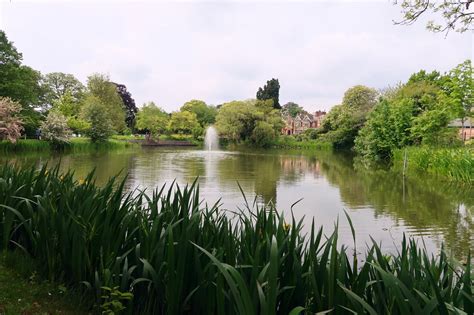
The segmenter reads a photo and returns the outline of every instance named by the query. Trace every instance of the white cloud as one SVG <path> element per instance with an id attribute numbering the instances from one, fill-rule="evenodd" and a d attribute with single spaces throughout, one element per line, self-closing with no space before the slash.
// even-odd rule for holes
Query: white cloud
<path id="1" fill-rule="evenodd" d="M 11 1 L 0 4 L 0 26 L 23 54 L 25 63 L 43 72 L 59 71 L 73 73 L 84 82 L 88 74 L 95 72 L 108 73 L 114 81 L 126 84 L 138 104 L 152 100 L 169 110 L 178 109 L 187 99 L 198 98 L 215 105 L 228 100 L 254 98 L 256 90 L 272 77 L 279 78 L 281 86 L 281 102 L 295 101 L 309 109 L 329 108 L 340 101 L 345 90 L 356 83 L 380 88 L 406 80 L 410 74 L 421 69 L 445 71 L 473 55 L 472 35 L 452 33 L 446 38 L 441 34 L 432 34 L 425 30 L 423 21 L 412 26 L 394 26 L 392 20 L 399 18 L 399 8 L 392 6 L 389 1 L 345 1 L 329 2 L 319 1 L 279 2 L 267 1 L 251 2 L 247 1 L 223 2 L 184 1 L 177 3 L 144 1 L 136 3 L 131 1 L 67 2 L 50 1 L 30 2 Z"/>

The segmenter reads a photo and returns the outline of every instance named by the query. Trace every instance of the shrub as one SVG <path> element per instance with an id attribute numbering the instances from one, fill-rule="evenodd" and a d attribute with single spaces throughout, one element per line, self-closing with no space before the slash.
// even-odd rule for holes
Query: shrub
<path id="1" fill-rule="evenodd" d="M 87 99 L 83 109 L 83 115 L 86 121 L 90 124 L 90 128 L 85 133 L 90 137 L 92 142 L 101 142 L 106 140 L 113 134 L 114 130 L 112 124 L 108 114 L 107 107 L 98 98 L 90 95 Z"/>
<path id="2" fill-rule="evenodd" d="M 18 103 L 10 99 L 11 98 L 0 97 L 0 140 L 7 140 L 13 143 L 15 143 L 20 136 L 22 131 L 24 130 L 22 120 L 18 117 L 21 110 L 21 105 Z"/>
<path id="3" fill-rule="evenodd" d="M 51 111 L 48 115 L 46 119 L 41 125 L 41 129 L 43 138 L 53 144 L 53 146 L 60 146 L 68 142 L 71 135 L 71 131 L 68 126 L 67 119 L 65 116 L 57 112 Z"/>
<path id="4" fill-rule="evenodd" d="M 255 128 L 254 129 L 252 134 L 252 138 L 251 138 L 254 144 L 261 147 L 267 147 L 274 143 L 276 137 L 275 132 L 271 124 L 268 123 L 264 121 L 258 121 Z"/>

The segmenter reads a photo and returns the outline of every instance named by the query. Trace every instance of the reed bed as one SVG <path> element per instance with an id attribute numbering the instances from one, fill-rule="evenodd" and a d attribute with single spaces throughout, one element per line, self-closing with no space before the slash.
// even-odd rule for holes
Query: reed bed
<path id="1" fill-rule="evenodd" d="M 71 287 L 82 289 L 94 310 L 109 302 L 107 293 L 112 289 L 132 297 L 116 303 L 122 304 L 125 314 L 362 314 L 472 314 L 474 310 L 472 272 L 470 263 L 464 266 L 453 261 L 443 251 L 437 256 L 430 256 L 412 240 L 404 240 L 396 255 L 384 254 L 375 242 L 367 249 L 363 260 L 338 242 L 337 222 L 333 232 L 327 235 L 312 221 L 309 235 L 302 235 L 303 220 L 287 222 L 272 206 L 262 207 L 246 201 L 243 209 L 230 213 L 216 205 L 204 205 L 199 198 L 199 188 L 196 182 L 183 188 L 173 184 L 148 192 L 124 193 L 124 181 L 116 184 L 114 178 L 102 187 L 95 186 L 92 173 L 85 179 L 75 180 L 72 173 L 60 174 L 58 169 L 20 169 L 6 165 L 0 168 L 0 251 L 21 252 L 36 263 L 38 273 L 49 280 L 64 282 Z"/>
<path id="2" fill-rule="evenodd" d="M 406 173 L 411 173 L 424 172 L 469 184 L 474 184 L 474 147 L 465 146 L 461 148 L 442 148 L 420 147 L 412 147 L 395 151 L 393 158 L 394 168 L 402 170 L 404 166 L 405 157 L 406 155 Z"/>
<path id="3" fill-rule="evenodd" d="M 126 141 L 114 139 L 110 139 L 104 142 L 98 143 L 93 143 L 87 138 L 72 138 L 69 142 L 60 147 L 51 145 L 48 141 L 33 139 L 20 139 L 14 144 L 8 141 L 0 141 L 0 152 L 6 153 L 15 152 L 33 152 L 57 150 L 62 150 L 76 152 L 81 152 L 101 150 L 110 150 L 127 148 L 138 144 L 136 144 Z"/>

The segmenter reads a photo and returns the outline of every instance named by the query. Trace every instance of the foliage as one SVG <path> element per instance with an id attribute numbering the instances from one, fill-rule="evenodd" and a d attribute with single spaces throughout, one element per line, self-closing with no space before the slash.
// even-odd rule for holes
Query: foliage
<path id="1" fill-rule="evenodd" d="M 93 175 L 76 181 L 72 173 L 60 174 L 57 169 L 18 169 L 7 165 L 0 168 L 0 244 L 1 251 L 18 246 L 38 264 L 38 274 L 51 279 L 62 279 L 70 286 L 84 284 L 99 302 L 101 298 L 101 287 L 115 288 L 122 293 L 134 292 L 127 311 L 138 314 L 175 314 L 179 313 L 208 314 L 286 314 L 329 312 L 336 314 L 400 314 L 427 313 L 441 314 L 473 312 L 471 264 L 463 266 L 448 258 L 444 251 L 431 257 L 413 241 L 403 239 L 395 255 L 384 253 L 376 243 L 371 244 L 361 259 L 339 244 L 337 226 L 328 236 L 312 222 L 308 235 L 302 232 L 303 223 L 291 217 L 289 221 L 272 206 L 264 207 L 246 205 L 235 220 L 216 205 L 209 207 L 201 201 L 196 183 L 184 188 L 172 185 L 167 192 L 163 187 L 148 195 L 140 191 L 124 193 L 124 184 L 111 181 L 100 189 L 93 182 Z"/>
<path id="2" fill-rule="evenodd" d="M 282 114 L 287 115 L 288 115 L 294 118 L 300 113 L 304 112 L 304 109 L 300 106 L 297 104 L 293 102 L 289 102 L 282 106 Z"/>
<path id="3" fill-rule="evenodd" d="M 152 102 L 149 102 L 141 107 L 137 115 L 137 121 L 136 128 L 143 130 L 148 130 L 154 137 L 166 131 L 169 123 L 169 115 L 165 111 L 158 107 Z"/>
<path id="4" fill-rule="evenodd" d="M 428 81 L 414 81 L 400 88 L 391 99 L 383 99 L 370 114 L 367 122 L 360 132 L 356 142 L 355 150 L 363 157 L 372 160 L 390 160 L 393 150 L 406 146 L 420 144 L 426 144 L 437 145 L 454 141 L 452 132 L 446 128 L 451 119 L 455 117 L 449 99 L 441 89 Z"/>
<path id="5" fill-rule="evenodd" d="M 277 79 L 272 78 L 272 79 L 267 81 L 266 85 L 262 88 L 260 87 L 257 92 L 256 96 L 257 100 L 273 100 L 273 107 L 276 109 L 281 109 L 281 105 L 279 103 L 279 95 L 280 85 L 278 79 Z"/>
<path id="6" fill-rule="evenodd" d="M 196 114 L 188 111 L 183 111 L 181 112 L 173 112 L 169 121 L 168 130 L 171 132 L 182 134 L 192 134 L 195 129 L 199 127 L 199 122 L 198 122 Z"/>
<path id="7" fill-rule="evenodd" d="M 427 173 L 470 184 L 474 184 L 474 150 L 468 147 L 460 148 L 443 148 L 443 149 L 425 146 L 421 147 L 411 147 L 404 149 L 399 149 L 394 151 L 393 162 L 395 169 L 402 170 L 406 153 L 407 165 L 407 170 L 404 172 L 415 177 L 419 172 Z"/>
<path id="8" fill-rule="evenodd" d="M 90 95 L 86 97 L 86 99 L 82 111 L 82 118 L 88 123 L 90 127 L 86 130 L 86 134 L 91 138 L 92 142 L 102 142 L 108 139 L 114 132 L 113 123 L 109 115 L 109 110 L 108 106 L 104 104 L 100 98 Z"/>
<path id="9" fill-rule="evenodd" d="M 43 90 L 43 101 L 45 106 L 50 107 L 54 105 L 54 103 L 59 101 L 67 95 L 68 95 L 68 103 L 79 103 L 81 100 L 85 92 L 85 86 L 76 78 L 71 74 L 67 74 L 60 72 L 47 73 L 43 78 L 42 77 L 41 86 Z M 62 113 L 66 115 L 68 114 Z"/>
<path id="10" fill-rule="evenodd" d="M 451 80 L 450 83 L 450 91 L 449 95 L 456 108 L 457 116 L 461 119 L 463 128 L 465 123 L 468 118 L 473 116 L 474 100 L 474 81 L 471 60 L 467 60 L 460 64 L 450 71 L 449 75 Z"/>
<path id="11" fill-rule="evenodd" d="M 274 135 L 269 138 L 275 138 L 279 133 L 283 126 L 283 122 L 280 115 L 279 110 L 273 109 L 272 100 L 248 100 L 246 101 L 235 101 L 223 104 L 218 113 L 216 120 L 216 127 L 222 137 L 236 142 L 250 140 L 256 144 L 256 140 L 260 137 L 255 136 L 254 130 L 257 126 L 258 122 L 262 121 L 266 123 L 261 125 L 257 134 L 261 134 L 263 128 L 268 130 L 267 125 L 271 126 Z"/>
<path id="12" fill-rule="evenodd" d="M 101 290 L 105 292 L 102 298 L 105 301 L 101 304 L 102 314 L 107 315 L 113 315 L 118 314 L 126 309 L 123 303 L 132 300 L 133 294 L 129 292 L 120 292 L 119 287 L 117 286 L 113 288 L 105 287 L 101 287 Z"/>
<path id="13" fill-rule="evenodd" d="M 40 126 L 43 138 L 51 143 L 56 146 L 62 145 L 68 142 L 71 135 L 71 130 L 69 129 L 66 117 L 60 113 L 54 111 L 50 111 L 44 122 Z"/>
<path id="14" fill-rule="evenodd" d="M 22 121 L 19 116 L 21 110 L 21 106 L 19 103 L 12 100 L 10 98 L 0 97 L 0 140 L 7 140 L 13 143 L 15 143 L 20 136 L 23 129 Z"/>
<path id="15" fill-rule="evenodd" d="M 208 106 L 204 101 L 198 100 L 192 100 L 187 102 L 181 107 L 180 111 L 188 111 L 196 114 L 197 119 L 202 128 L 203 128 L 214 123 L 216 118 L 217 113 L 217 109 L 212 106 Z"/>
<path id="16" fill-rule="evenodd" d="M 417 21 L 419 17 L 430 11 L 437 15 L 440 15 L 444 20 L 443 24 L 430 20 L 427 24 L 428 29 L 435 32 L 449 32 L 450 30 L 454 30 L 458 32 L 464 32 L 472 29 L 472 25 L 474 20 L 474 13 L 472 7 L 470 7 L 473 1 L 472 0 L 460 1 L 440 1 L 420 0 L 414 1 L 406 0 L 394 1 L 397 5 L 399 1 L 402 10 L 403 20 L 396 23 L 401 24 L 410 25 Z"/>
<path id="17" fill-rule="evenodd" d="M 41 77 L 40 73 L 27 66 L 22 65 L 22 54 L 14 47 L 13 43 L 9 41 L 4 31 L 0 31 L 0 97 L 7 97 L 21 104 L 22 110 L 23 125 L 27 134 L 33 133 L 39 125 L 39 119 L 38 114 L 34 109 L 40 102 L 40 97 L 42 92 L 39 83 Z"/>
<path id="18" fill-rule="evenodd" d="M 87 84 L 88 90 L 91 95 L 99 99 L 105 111 L 104 115 L 106 115 L 110 121 L 110 124 L 115 132 L 122 132 L 126 127 L 125 121 L 126 117 L 124 109 L 124 104 L 115 84 L 111 82 L 107 75 L 99 74 L 94 74 L 88 77 Z"/>
<path id="19" fill-rule="evenodd" d="M 378 94 L 374 89 L 359 85 L 351 88 L 346 91 L 341 105 L 334 106 L 324 118 L 322 124 L 322 138 L 326 141 L 330 142 L 336 149 L 345 149 L 352 148 L 356 137 L 359 131 L 365 123 L 367 116 L 376 103 Z"/>
<path id="20" fill-rule="evenodd" d="M 272 125 L 264 121 L 258 121 L 255 127 L 252 132 L 252 136 L 251 138 L 254 144 L 255 143 L 257 146 L 262 147 L 268 147 L 273 144 L 276 138 L 275 130 L 274 129 Z"/>
<path id="21" fill-rule="evenodd" d="M 127 91 L 126 85 L 114 83 L 116 85 L 117 91 L 122 100 L 123 106 L 124 106 L 126 126 L 131 129 L 135 126 L 135 120 L 138 109 L 136 106 L 135 101 L 131 96 L 131 93 Z"/>

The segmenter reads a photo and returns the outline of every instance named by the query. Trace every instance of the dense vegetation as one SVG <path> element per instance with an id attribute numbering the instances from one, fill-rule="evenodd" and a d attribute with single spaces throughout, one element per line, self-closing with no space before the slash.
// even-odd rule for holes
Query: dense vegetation
<path id="1" fill-rule="evenodd" d="M 142 192 L 124 193 L 123 183 L 110 182 L 101 188 L 94 185 L 92 175 L 76 181 L 71 173 L 59 174 L 57 169 L 17 169 L 11 166 L 0 168 L 0 250 L 21 253 L 27 259 L 36 263 L 36 270 L 41 276 L 76 288 L 81 287 L 92 307 L 115 307 L 142 314 L 210 314 L 293 314 L 322 312 L 342 313 L 397 314 L 424 313 L 428 314 L 469 313 L 473 312 L 471 265 L 462 266 L 449 259 L 443 251 L 436 257 L 430 257 L 412 241 L 404 240 L 396 254 L 383 253 L 375 242 L 366 251 L 365 257 L 359 257 L 338 244 L 337 224 L 334 232 L 326 236 L 313 220 L 309 236 L 301 234 L 302 222 L 288 221 L 272 207 L 263 208 L 246 204 L 248 208 L 233 215 L 216 205 L 202 208 L 198 186 L 160 188 L 147 195 Z"/>

